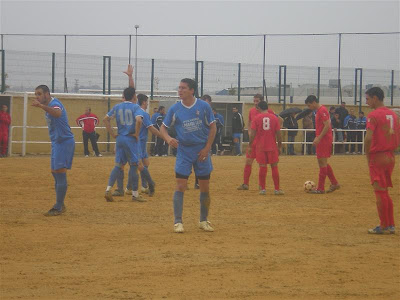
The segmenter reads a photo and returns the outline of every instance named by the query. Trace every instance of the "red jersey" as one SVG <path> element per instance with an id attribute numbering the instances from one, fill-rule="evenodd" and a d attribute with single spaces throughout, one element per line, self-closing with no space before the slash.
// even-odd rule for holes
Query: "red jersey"
<path id="1" fill-rule="evenodd" d="M 258 114 L 251 124 L 251 129 L 255 130 L 256 132 L 257 147 L 257 151 L 273 151 L 277 150 L 276 137 L 276 132 L 280 130 L 280 126 L 278 118 L 274 114 L 268 113 L 262 113 Z"/>
<path id="2" fill-rule="evenodd" d="M 325 106 L 321 105 L 317 111 L 316 113 L 315 120 L 316 132 L 316 136 L 319 136 L 321 133 L 324 127 L 324 122 L 328 120 L 330 120 L 330 115 L 328 111 Z M 332 140 L 333 139 L 332 132 L 332 128 L 330 122 L 329 123 L 329 127 L 328 131 L 324 137 L 322 138 L 324 139 L 328 139 Z"/>
<path id="3" fill-rule="evenodd" d="M 253 128 L 251 126 L 252 121 L 254 120 L 256 116 L 260 114 L 260 111 L 255 107 L 254 107 L 250 109 L 249 114 L 249 118 L 248 116 L 249 122 L 249 128 Z"/>
<path id="4" fill-rule="evenodd" d="M 384 152 L 389 151 L 393 151 L 399 146 L 400 140 L 400 126 L 398 117 L 395 112 L 388 108 L 384 106 L 376 109 L 368 114 L 366 128 L 373 131 L 371 147 L 370 148 L 370 153 Z"/>
<path id="5" fill-rule="evenodd" d="M 2 111 L 0 111 L 0 132 L 8 132 L 9 128 L 8 128 L 11 122 L 11 119 L 9 113 Z"/>
<path id="6" fill-rule="evenodd" d="M 81 126 L 84 131 L 88 133 L 91 133 L 95 131 L 95 128 L 99 122 L 98 117 L 94 114 L 90 113 L 89 115 L 85 114 L 82 115 L 76 119 L 76 124 L 77 122 L 78 126 Z"/>

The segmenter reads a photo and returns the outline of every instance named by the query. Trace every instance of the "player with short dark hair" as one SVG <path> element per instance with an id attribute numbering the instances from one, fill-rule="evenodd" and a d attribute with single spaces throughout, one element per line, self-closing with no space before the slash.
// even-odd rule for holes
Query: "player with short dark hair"
<path id="1" fill-rule="evenodd" d="M 68 119 L 66 111 L 62 103 L 58 99 L 51 97 L 49 88 L 45 85 L 40 85 L 35 90 L 36 99 L 33 99 L 32 106 L 40 108 L 46 112 L 45 115 L 49 130 L 49 134 L 51 142 L 51 171 L 55 181 L 56 199 L 56 203 L 44 216 L 56 216 L 60 215 L 66 211 L 66 208 L 64 202 L 67 190 L 67 169 L 71 169 L 74 154 L 75 146 L 74 136 L 68 123 Z"/>
<path id="2" fill-rule="evenodd" d="M 310 95 L 306 98 L 305 103 L 309 109 L 316 111 L 315 122 L 316 132 L 316 136 L 312 144 L 316 147 L 317 160 L 320 168 L 318 184 L 317 188 L 309 191 L 309 193 L 318 194 L 325 194 L 325 181 L 327 175 L 331 181 L 331 185 L 327 193 L 334 192 L 334 191 L 340 188 L 340 186 L 334 175 L 332 167 L 328 163 L 328 158 L 331 156 L 333 139 L 332 132 L 330 117 L 329 113 L 325 106 L 319 104 L 319 100 L 314 95 Z"/>
<path id="3" fill-rule="evenodd" d="M 260 195 L 266 195 L 266 190 L 265 188 L 266 184 L 267 164 L 270 164 L 274 183 L 274 195 L 282 195 L 285 193 L 280 189 L 279 182 L 279 174 L 278 169 L 279 155 L 281 151 L 282 144 L 282 140 L 280 132 L 280 123 L 278 117 L 268 111 L 268 104 L 264 101 L 259 101 L 258 106 L 260 113 L 252 120 L 251 127 L 249 131 L 249 154 L 255 156 L 260 168 L 259 169 L 259 177 Z M 250 153 L 255 150 L 255 153 Z"/>
<path id="4" fill-rule="evenodd" d="M 199 225 L 200 229 L 210 232 L 214 230 L 208 220 L 208 215 L 210 203 L 209 186 L 210 175 L 213 169 L 211 161 L 210 151 L 216 132 L 215 120 L 210 105 L 198 99 L 194 96 L 197 85 L 194 80 L 186 78 L 180 81 L 178 93 L 181 101 L 175 104 L 169 109 L 160 131 L 163 137 L 171 147 L 177 148 L 177 154 L 175 167 L 176 179 L 176 188 L 173 199 L 174 203 L 174 232 L 179 233 L 184 233 L 182 216 L 183 210 L 183 203 L 184 193 L 187 188 L 187 180 L 192 171 L 192 166 L 199 180 L 200 192 L 200 221 Z M 168 133 L 167 128 L 174 124 L 177 135 L 177 139 L 171 137 Z"/>
<path id="5" fill-rule="evenodd" d="M 393 202 L 388 191 L 388 187 L 393 187 L 391 177 L 395 164 L 394 150 L 399 146 L 400 140 L 400 126 L 399 119 L 395 112 L 387 108 L 384 104 L 384 93 L 382 89 L 378 87 L 374 87 L 366 91 L 366 104 L 374 110 L 368 114 L 366 128 L 367 130 L 364 143 L 366 152 L 370 176 L 370 181 L 373 187 L 376 198 L 376 202 L 380 224 L 374 228 L 367 231 L 372 234 L 395 233 L 395 229 L 393 209 Z"/>

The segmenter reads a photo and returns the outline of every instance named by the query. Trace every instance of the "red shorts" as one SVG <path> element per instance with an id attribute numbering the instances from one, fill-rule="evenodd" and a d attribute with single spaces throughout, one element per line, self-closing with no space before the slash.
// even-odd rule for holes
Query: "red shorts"
<path id="1" fill-rule="evenodd" d="M 256 145 L 257 144 L 253 143 L 251 148 L 251 152 L 250 156 L 247 148 L 246 154 L 246 158 L 255 159 L 256 157 Z"/>
<path id="2" fill-rule="evenodd" d="M 333 141 L 324 139 L 316 146 L 316 150 L 317 158 L 328 158 L 331 156 L 332 150 L 332 142 Z"/>
<path id="3" fill-rule="evenodd" d="M 370 174 L 371 184 L 377 182 L 381 188 L 393 187 L 391 179 L 391 175 L 393 171 L 395 164 L 395 158 L 392 152 L 381 152 L 379 153 L 374 153 L 370 154 L 369 170 Z"/>
<path id="4" fill-rule="evenodd" d="M 279 162 L 279 154 L 278 150 L 274 150 L 276 151 L 263 151 L 257 152 L 256 157 L 257 162 L 261 165 L 270 164 L 274 164 Z"/>

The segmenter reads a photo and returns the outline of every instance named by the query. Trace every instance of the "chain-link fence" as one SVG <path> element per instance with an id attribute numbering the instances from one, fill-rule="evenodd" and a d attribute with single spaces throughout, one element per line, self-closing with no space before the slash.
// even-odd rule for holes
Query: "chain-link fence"
<path id="1" fill-rule="evenodd" d="M 23 35 L 1 34 L 1 91 L 25 92 L 33 90 L 38 84 L 46 84 L 55 92 L 84 93 L 118 93 L 127 86 L 127 77 L 123 73 L 129 62 L 135 66 L 135 76 L 137 89 L 152 96 L 163 95 L 175 95 L 180 79 L 187 77 L 196 79 L 199 85 L 198 94 L 210 94 L 220 101 L 247 101 L 256 93 L 266 95 L 269 102 L 298 103 L 311 93 L 319 96 L 321 103 L 334 104 L 345 101 L 349 104 L 361 104 L 364 90 L 373 86 L 381 86 L 385 92 L 387 105 L 400 105 L 400 32 L 367 34 L 359 33 L 264 35 L 89 35 Z"/>

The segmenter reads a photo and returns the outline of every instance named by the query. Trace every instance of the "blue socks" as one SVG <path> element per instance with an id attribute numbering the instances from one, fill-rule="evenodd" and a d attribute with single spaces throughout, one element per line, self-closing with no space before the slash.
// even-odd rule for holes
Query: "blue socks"
<path id="1" fill-rule="evenodd" d="M 137 166 L 133 165 L 130 166 L 130 167 L 128 179 L 128 187 L 131 187 L 133 192 L 138 190 L 138 185 L 139 177 L 137 173 Z"/>
<path id="2" fill-rule="evenodd" d="M 153 181 L 149 172 L 148 167 L 144 167 L 144 168 L 141 172 L 142 186 L 146 188 L 148 184 L 153 185 L 154 185 L 154 181 Z"/>
<path id="3" fill-rule="evenodd" d="M 117 178 L 117 186 L 118 190 L 123 192 L 123 186 L 124 176 L 124 172 L 122 168 L 120 168 L 120 171 Z"/>
<path id="4" fill-rule="evenodd" d="M 52 173 L 53 176 L 55 180 L 56 199 L 56 203 L 53 207 L 53 208 L 59 210 L 57 211 L 61 211 L 64 205 L 64 201 L 67 190 L 67 180 L 66 173 Z"/>
<path id="5" fill-rule="evenodd" d="M 117 166 L 115 166 L 110 175 L 108 183 L 108 186 L 113 186 L 116 180 L 120 174 L 121 168 Z"/>
<path id="6" fill-rule="evenodd" d="M 209 193 L 201 192 L 200 195 L 200 222 L 205 221 L 207 221 L 208 213 L 210 205 L 210 200 Z"/>
<path id="7" fill-rule="evenodd" d="M 179 191 L 175 191 L 173 199 L 173 203 L 175 220 L 175 224 L 178 223 L 182 223 L 183 204 L 183 197 L 184 193 Z"/>

